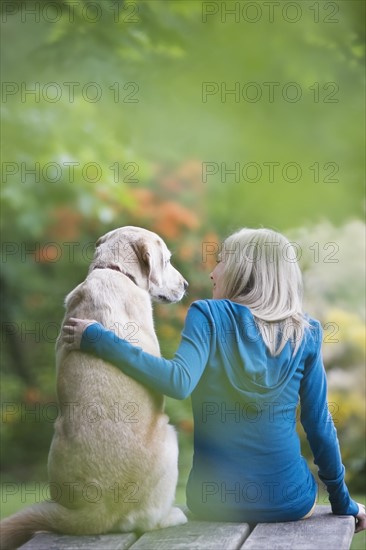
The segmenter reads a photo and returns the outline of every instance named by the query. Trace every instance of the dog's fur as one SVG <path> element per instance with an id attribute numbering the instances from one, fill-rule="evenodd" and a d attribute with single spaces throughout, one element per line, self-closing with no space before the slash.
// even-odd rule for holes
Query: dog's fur
<path id="1" fill-rule="evenodd" d="M 60 335 L 56 345 L 57 389 L 60 412 L 50 450 L 48 464 L 52 500 L 30 506 L 1 522 L 1 549 L 15 548 L 26 541 L 38 530 L 49 530 L 67 534 L 98 534 L 110 531 L 144 531 L 187 522 L 183 512 L 173 506 L 178 472 L 177 466 L 178 450 L 176 434 L 163 411 L 163 397 L 125 375 L 117 368 L 92 356 L 76 351 L 68 352 Z M 154 355 L 159 356 L 159 345 L 154 331 L 151 300 L 170 302 L 180 301 L 188 284 L 169 261 L 170 253 L 160 236 L 141 228 L 129 226 L 109 232 L 97 241 L 95 256 L 86 279 L 67 296 L 65 320 L 70 317 L 95 319 L 124 338 Z"/>

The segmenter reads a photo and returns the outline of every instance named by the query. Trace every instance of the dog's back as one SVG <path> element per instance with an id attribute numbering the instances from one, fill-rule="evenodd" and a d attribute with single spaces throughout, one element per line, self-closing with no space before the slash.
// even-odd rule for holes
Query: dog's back
<path id="1" fill-rule="evenodd" d="M 172 507 L 178 474 L 177 466 L 178 450 L 176 434 L 163 411 L 163 397 L 123 374 L 119 369 L 95 357 L 78 352 L 66 352 L 60 336 L 56 346 L 57 388 L 60 412 L 55 424 L 55 431 L 49 454 L 49 477 L 52 502 L 46 502 L 29 507 L 1 522 L 1 549 L 8 550 L 24 542 L 37 530 L 53 530 L 68 534 L 98 534 L 114 529 L 125 531 L 143 531 L 186 522 L 186 518 L 180 510 Z M 86 280 L 72 291 L 66 298 L 66 317 L 92 318 L 125 339 L 154 355 L 159 355 L 159 347 L 153 324 L 151 297 L 168 301 L 177 301 L 183 296 L 186 283 L 179 273 L 170 265 L 167 280 L 158 272 L 167 262 L 158 257 L 166 252 L 166 246 L 157 235 L 139 228 L 127 227 L 110 232 L 98 241 L 95 257 Z M 124 267 L 126 242 L 135 254 L 135 261 Z"/>
<path id="2" fill-rule="evenodd" d="M 168 424 L 168 418 L 163 412 L 163 396 L 153 392 L 124 374 L 117 368 L 95 357 L 78 352 L 65 353 L 60 340 L 57 346 L 57 391 L 61 415 L 57 420 L 49 457 L 49 478 L 52 486 L 62 494 L 62 503 L 69 507 L 85 506 L 85 495 L 88 490 L 97 497 L 100 492 L 109 503 L 109 508 L 118 508 L 118 516 L 122 511 L 124 501 L 116 502 L 116 487 L 121 492 L 126 484 L 125 491 L 138 494 L 139 501 L 150 492 L 141 486 L 141 481 L 146 486 L 156 455 L 164 444 L 167 430 L 173 430 Z M 93 270 L 86 280 L 69 295 L 66 302 L 66 317 L 94 318 L 124 338 L 128 332 L 135 344 L 156 355 L 160 352 L 153 328 L 152 309 L 148 294 L 136 287 L 132 281 L 115 271 L 104 269 Z M 73 484 L 73 491 L 70 495 L 70 484 Z M 137 499 L 133 499 L 136 508 Z"/>

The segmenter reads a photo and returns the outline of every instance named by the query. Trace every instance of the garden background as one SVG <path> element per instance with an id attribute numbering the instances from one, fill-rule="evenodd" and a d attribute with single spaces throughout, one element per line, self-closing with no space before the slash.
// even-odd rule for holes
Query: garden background
<path id="1" fill-rule="evenodd" d="M 97 237 L 122 225 L 140 225 L 161 234 L 174 254 L 173 262 L 190 282 L 188 294 L 180 304 L 155 306 L 156 327 L 163 355 L 170 358 L 177 347 L 187 308 L 194 299 L 211 297 L 210 271 L 223 238 L 241 226 L 268 227 L 284 232 L 295 243 L 304 273 L 306 310 L 321 321 L 324 329 L 324 357 L 329 379 L 329 400 L 340 438 L 349 489 L 363 498 L 365 478 L 365 436 L 364 185 L 364 1 L 233 2 L 165 1 L 76 1 L 2 2 L 2 259 L 1 282 L 2 344 L 2 401 L 1 450 L 3 493 L 1 507 L 3 515 L 38 498 L 36 483 L 47 480 L 46 464 L 55 415 L 54 345 L 63 315 L 64 296 L 85 278 Z M 178 498 L 181 503 L 192 454 L 192 422 L 189 399 L 182 402 L 167 399 L 167 410 L 178 431 L 181 452 Z M 304 452 L 313 464 L 302 433 Z"/>

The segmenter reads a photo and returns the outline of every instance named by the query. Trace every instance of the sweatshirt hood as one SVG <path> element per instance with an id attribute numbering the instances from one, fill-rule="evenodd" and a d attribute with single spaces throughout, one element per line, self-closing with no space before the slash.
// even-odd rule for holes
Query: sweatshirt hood
<path id="1" fill-rule="evenodd" d="M 294 356 L 292 343 L 288 342 L 280 354 L 274 357 L 270 353 L 255 323 L 255 318 L 248 307 L 226 299 L 224 300 L 209 300 L 205 301 L 212 315 L 211 320 L 215 319 L 213 330 L 213 336 L 216 340 L 216 347 L 222 352 L 227 377 L 232 385 L 242 394 L 244 398 L 249 398 L 253 401 L 274 400 L 278 398 L 293 376 L 302 360 L 307 337 L 304 338 Z"/>

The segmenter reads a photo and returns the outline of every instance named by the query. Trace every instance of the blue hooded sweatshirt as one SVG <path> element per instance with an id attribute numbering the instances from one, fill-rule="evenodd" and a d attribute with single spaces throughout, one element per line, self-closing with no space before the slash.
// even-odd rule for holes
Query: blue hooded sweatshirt
<path id="1" fill-rule="evenodd" d="M 345 468 L 342 464 L 337 434 L 327 404 L 327 383 L 321 355 L 322 331 L 319 321 L 308 318 L 310 324 L 295 355 L 293 345 L 289 340 L 278 356 L 271 355 L 256 326 L 254 317 L 248 307 L 226 300 L 201 300 L 193 303 L 188 311 L 180 345 L 173 359 L 169 360 L 151 355 L 121 339 L 98 323 L 92 324 L 84 331 L 81 342 L 81 350 L 95 355 L 111 363 L 136 380 L 161 393 L 177 399 L 183 399 L 191 395 L 194 420 L 194 451 L 193 462 L 186 489 L 188 507 L 199 518 L 221 521 L 268 522 L 298 520 L 308 513 L 316 500 L 317 492 L 316 482 L 301 452 L 296 423 L 299 400 L 301 409 L 300 418 L 312 450 L 319 477 L 326 484 L 333 513 L 344 515 L 357 515 L 358 504 L 351 499 L 344 481 Z"/>

